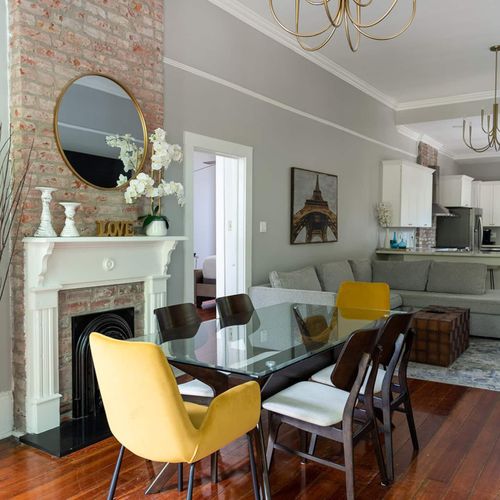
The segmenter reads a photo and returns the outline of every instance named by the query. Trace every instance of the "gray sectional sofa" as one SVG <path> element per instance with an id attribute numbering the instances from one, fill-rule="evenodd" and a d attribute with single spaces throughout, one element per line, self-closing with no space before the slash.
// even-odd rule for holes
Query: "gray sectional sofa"
<path id="1" fill-rule="evenodd" d="M 257 308 L 284 302 L 294 302 L 323 305 L 332 305 L 335 301 L 336 293 L 341 282 L 351 280 L 362 281 L 387 282 L 391 289 L 391 308 L 395 309 L 402 306 L 424 307 L 434 305 L 471 308 L 471 335 L 500 338 L 500 290 L 491 290 L 486 288 L 487 267 L 483 264 L 428 261 L 418 261 L 414 262 L 394 261 L 346 260 L 326 263 L 289 272 L 270 272 L 270 284 L 250 287 L 249 295 Z"/>

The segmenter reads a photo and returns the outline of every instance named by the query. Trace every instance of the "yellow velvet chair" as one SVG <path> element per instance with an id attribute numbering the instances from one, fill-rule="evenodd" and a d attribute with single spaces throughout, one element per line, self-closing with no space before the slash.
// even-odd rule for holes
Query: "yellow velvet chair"
<path id="1" fill-rule="evenodd" d="M 252 381 L 235 387 L 214 398 L 208 407 L 183 401 L 174 376 L 160 347 L 151 343 L 130 342 L 113 339 L 98 333 L 91 333 L 90 343 L 94 365 L 107 419 L 112 433 L 122 446 L 119 453 L 107 499 L 113 498 L 120 469 L 124 448 L 145 459 L 158 462 L 167 463 L 153 483 L 163 483 L 176 472 L 176 464 L 189 463 L 190 467 L 187 498 L 192 498 L 195 467 L 196 462 L 211 455 L 241 436 L 247 435 L 254 490 L 258 490 L 258 484 L 252 438 L 260 417 L 261 402 L 259 385 Z"/>
<path id="2" fill-rule="evenodd" d="M 341 283 L 336 296 L 336 306 L 341 309 L 361 309 L 390 310 L 390 289 L 388 283 L 350 281 L 346 281 Z"/>

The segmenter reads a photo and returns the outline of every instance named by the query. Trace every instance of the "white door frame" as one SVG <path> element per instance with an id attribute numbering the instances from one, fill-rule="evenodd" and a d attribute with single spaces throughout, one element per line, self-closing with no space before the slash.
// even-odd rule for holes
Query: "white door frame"
<path id="1" fill-rule="evenodd" d="M 194 290 L 193 225 L 193 163 L 195 150 L 211 152 L 215 154 L 237 158 L 244 162 L 246 167 L 245 212 L 246 239 L 244 251 L 245 269 L 245 292 L 251 286 L 252 274 L 252 182 L 253 160 L 253 148 L 243 145 L 201 135 L 186 131 L 184 135 L 184 185 L 185 189 L 184 226 L 187 239 L 184 244 L 184 302 L 194 302 Z"/>

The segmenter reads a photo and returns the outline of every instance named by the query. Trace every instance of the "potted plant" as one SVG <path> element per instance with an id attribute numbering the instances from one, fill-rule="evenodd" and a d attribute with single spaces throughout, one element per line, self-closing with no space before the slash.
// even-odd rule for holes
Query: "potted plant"
<path id="1" fill-rule="evenodd" d="M 390 248 L 389 239 L 389 227 L 392 222 L 392 207 L 390 202 L 386 202 L 382 201 L 376 205 L 376 209 L 377 219 L 380 226 L 385 229 L 385 240 L 382 248 Z"/>
<path id="2" fill-rule="evenodd" d="M 164 174 L 171 162 L 180 162 L 183 158 L 181 147 L 176 144 L 169 144 L 166 139 L 166 132 L 159 127 L 150 135 L 149 139 L 152 145 L 151 166 L 151 175 L 142 171 L 131 179 L 124 193 L 126 203 L 134 203 L 139 197 L 145 197 L 150 199 L 149 213 L 141 217 L 143 227 L 147 236 L 166 236 L 169 225 L 167 217 L 161 213 L 161 200 L 163 196 L 175 195 L 180 206 L 184 206 L 184 189 L 182 184 L 174 181 L 167 182 L 164 178 Z M 123 146 L 129 142 L 125 136 L 108 136 L 106 141 L 121 148 L 120 159 L 129 166 L 137 164 L 137 157 L 142 153 Z M 128 178 L 124 177 L 117 182 L 121 184 L 126 182 Z M 132 162 L 129 160 L 132 155 Z"/>

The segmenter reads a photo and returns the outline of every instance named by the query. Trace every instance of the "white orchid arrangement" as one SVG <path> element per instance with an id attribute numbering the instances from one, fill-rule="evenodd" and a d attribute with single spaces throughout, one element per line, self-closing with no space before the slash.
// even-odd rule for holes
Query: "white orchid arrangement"
<path id="1" fill-rule="evenodd" d="M 171 195 L 175 195 L 180 206 L 184 206 L 184 189 L 182 184 L 174 181 L 168 182 L 164 180 L 164 173 L 172 162 L 180 162 L 183 156 L 181 147 L 177 144 L 169 144 L 166 139 L 166 131 L 158 127 L 150 136 L 149 140 L 152 144 L 151 167 L 151 175 L 142 171 L 130 180 L 124 175 L 119 175 L 118 186 L 130 182 L 124 193 L 125 201 L 130 204 L 142 197 L 150 198 L 150 214 L 141 217 L 144 227 L 156 220 L 164 220 L 168 229 L 168 218 L 161 214 L 161 197 Z M 113 141 L 120 149 L 120 158 L 125 163 L 122 156 L 131 164 L 132 149 L 125 145 L 123 141 Z"/>
<path id="2" fill-rule="evenodd" d="M 106 136 L 106 144 L 112 147 L 116 147 L 120 149 L 119 158 L 122 162 L 124 166 L 124 171 L 127 173 L 136 170 L 142 159 L 144 152 L 142 147 L 137 146 L 131 134 L 120 135 L 116 134 L 114 135 Z M 129 179 L 126 175 L 120 174 L 117 184 L 119 186 L 125 184 Z"/>
<path id="3" fill-rule="evenodd" d="M 390 202 L 381 202 L 376 205 L 377 220 L 380 226 L 387 228 L 391 225 L 392 221 L 392 207 Z"/>

